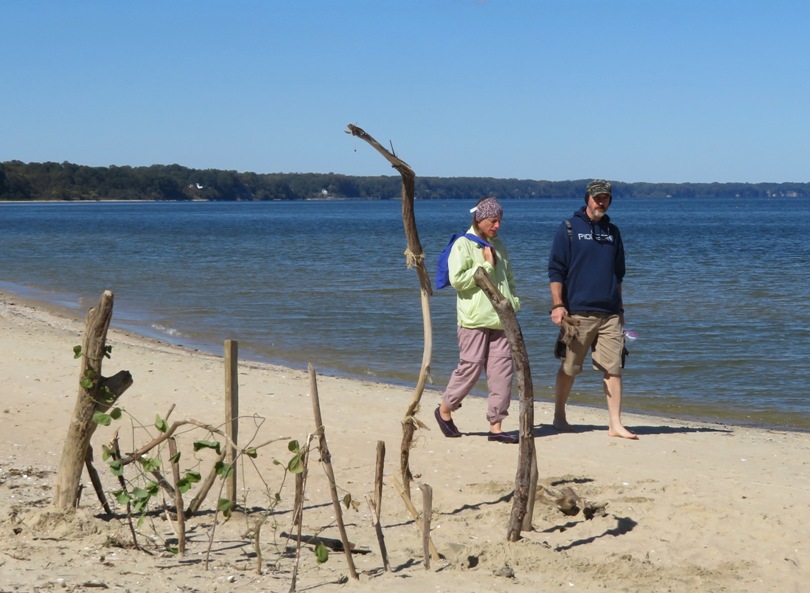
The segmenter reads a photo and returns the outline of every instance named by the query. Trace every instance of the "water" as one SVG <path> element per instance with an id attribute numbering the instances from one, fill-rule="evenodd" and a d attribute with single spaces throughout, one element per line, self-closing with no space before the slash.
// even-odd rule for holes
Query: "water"
<path id="1" fill-rule="evenodd" d="M 411 385 L 416 382 L 422 357 L 423 331 L 419 286 L 415 271 L 405 268 L 405 239 L 399 201 L 342 201 L 239 203 L 0 203 L 0 289 L 52 302 L 84 314 L 107 288 L 116 295 L 113 325 L 170 342 L 221 354 L 224 339 L 239 340 L 240 357 L 302 368 L 310 361 L 319 372 Z M 625 371 L 625 410 L 720 422 L 810 430 L 810 400 L 806 374 L 810 370 L 809 251 L 804 225 L 795 223 L 810 216 L 810 202 L 795 199 L 617 200 L 609 213 L 622 230 L 628 258 L 628 273 L 623 288 L 628 328 L 637 333 Z M 547 255 L 555 227 L 582 203 L 575 200 L 504 200 L 505 219 L 500 234 L 510 249 L 523 307 L 519 318 L 530 360 L 535 397 L 550 400 L 557 363 L 552 354 L 557 328 L 548 319 Z M 472 201 L 416 201 L 416 221 L 430 272 L 451 233 L 466 230 Z M 432 389 L 442 389 L 456 363 L 454 291 L 445 288 L 430 299 L 433 325 Z M 577 380 L 570 403 L 604 406 L 599 374 L 586 370 Z"/>

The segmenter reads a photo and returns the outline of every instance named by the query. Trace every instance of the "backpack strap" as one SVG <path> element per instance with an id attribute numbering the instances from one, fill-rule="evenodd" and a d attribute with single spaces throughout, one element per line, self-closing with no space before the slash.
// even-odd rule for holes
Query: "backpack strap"
<path id="1" fill-rule="evenodd" d="M 490 247 L 494 250 L 494 246 L 476 235 L 468 233 L 458 233 L 451 236 L 450 240 L 439 256 L 437 263 L 435 279 L 435 285 L 437 289 L 441 289 L 450 285 L 448 261 L 450 253 L 455 242 L 459 239 L 463 237 L 475 243 L 481 247 Z"/>
<path id="2" fill-rule="evenodd" d="M 469 240 L 477 244 L 481 247 L 489 247 L 495 250 L 493 245 L 474 234 L 469 233 L 465 233 L 463 236 Z"/>

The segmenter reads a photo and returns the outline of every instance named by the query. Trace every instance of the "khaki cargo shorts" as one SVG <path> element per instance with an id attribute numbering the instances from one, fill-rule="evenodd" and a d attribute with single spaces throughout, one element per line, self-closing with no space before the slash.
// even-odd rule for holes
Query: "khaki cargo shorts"
<path id="1" fill-rule="evenodd" d="M 624 346 L 623 328 L 620 323 L 620 316 L 616 314 L 593 312 L 570 315 L 572 318 L 579 321 L 578 334 L 567 347 L 565 357 L 562 361 L 563 371 L 570 376 L 575 376 L 582 372 L 583 363 L 588 350 L 593 351 L 591 356 L 594 370 L 601 371 L 610 375 L 620 376 L 622 372 L 622 353 Z"/>

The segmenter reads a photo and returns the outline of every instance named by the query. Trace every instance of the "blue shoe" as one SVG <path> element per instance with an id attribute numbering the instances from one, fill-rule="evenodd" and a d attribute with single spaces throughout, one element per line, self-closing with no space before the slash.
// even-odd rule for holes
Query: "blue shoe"
<path id="1" fill-rule="evenodd" d="M 505 433 L 497 433 L 489 432 L 488 437 L 488 441 L 497 442 L 508 444 L 515 444 L 519 443 L 519 436 Z"/>
<path id="2" fill-rule="evenodd" d="M 450 420 L 445 420 L 441 417 L 439 407 L 436 407 L 434 414 L 441 431 L 445 437 L 452 438 L 460 438 L 462 435 L 455 425 L 452 419 Z"/>

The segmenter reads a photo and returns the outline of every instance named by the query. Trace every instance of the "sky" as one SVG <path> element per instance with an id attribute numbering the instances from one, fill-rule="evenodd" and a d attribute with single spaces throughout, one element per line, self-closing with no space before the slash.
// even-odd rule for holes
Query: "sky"
<path id="1" fill-rule="evenodd" d="M 399 174 L 369 144 L 345 133 L 348 124 L 357 125 L 411 166 L 417 177 L 492 177 L 559 181 L 599 178 L 628 182 L 810 182 L 810 2 L 803 0 L 209 0 L 70 1 L 0 0 L 0 161 L 67 162 L 97 167 L 177 164 L 191 168 L 263 173 L 334 173 L 367 176 Z"/>

